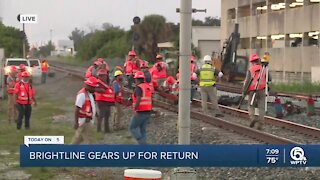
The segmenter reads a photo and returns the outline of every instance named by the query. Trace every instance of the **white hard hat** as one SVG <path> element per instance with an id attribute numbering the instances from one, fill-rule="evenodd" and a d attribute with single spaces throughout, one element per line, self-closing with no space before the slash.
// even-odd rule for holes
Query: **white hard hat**
<path id="1" fill-rule="evenodd" d="M 206 57 L 205 55 L 203 61 L 205 62 L 212 61 L 212 60 L 210 55 L 206 55 Z"/>
<path id="2" fill-rule="evenodd" d="M 220 78 L 223 77 L 224 74 L 220 71 L 218 74 L 218 78 L 219 76 Z"/>

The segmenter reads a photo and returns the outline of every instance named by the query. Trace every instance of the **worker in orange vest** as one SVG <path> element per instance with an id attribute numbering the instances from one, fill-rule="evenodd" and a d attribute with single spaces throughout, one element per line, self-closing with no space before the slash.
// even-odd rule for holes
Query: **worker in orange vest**
<path id="1" fill-rule="evenodd" d="M 155 71 L 153 73 L 153 77 L 157 80 L 157 84 L 160 85 L 162 85 L 165 80 L 166 80 L 167 76 L 167 64 L 163 61 L 163 57 L 161 55 L 157 55 L 156 58 L 157 62 L 155 63 L 153 67 Z"/>
<path id="2" fill-rule="evenodd" d="M 106 61 L 105 62 L 103 58 L 98 58 L 97 61 L 101 63 L 98 69 L 106 69 L 108 73 L 110 70 L 108 63 Z"/>
<path id="3" fill-rule="evenodd" d="M 134 82 L 134 76 L 137 71 L 140 71 L 141 65 L 139 60 L 135 58 L 136 56 L 136 54 L 134 50 L 130 50 L 128 54 L 128 58 L 125 63 L 124 65 L 124 69 L 127 77 L 128 88 L 131 89 Z"/>
<path id="4" fill-rule="evenodd" d="M 261 64 L 260 57 L 256 54 L 252 54 L 250 57 L 250 61 L 252 65 L 247 72 L 246 78 L 244 82 L 244 87 L 243 89 L 247 89 L 245 87 L 249 87 L 249 96 L 248 100 L 249 104 L 248 110 L 249 108 L 249 115 L 251 120 L 250 127 L 254 127 L 255 123 L 259 123 L 258 124 L 257 130 L 262 130 L 264 122 L 265 108 L 265 97 L 266 99 L 265 89 L 267 84 L 266 79 L 266 71 L 262 71 L 263 69 L 262 65 Z M 258 107 L 259 112 L 259 116 L 255 116 L 255 108 Z M 250 105 L 253 98 L 254 94 L 255 94 L 254 104 Z M 268 78 L 269 80 L 272 78 Z"/>
<path id="5" fill-rule="evenodd" d="M 163 83 L 162 88 L 166 93 L 173 93 L 174 91 L 173 92 L 173 87 L 175 83 L 175 78 L 172 76 L 168 76 L 170 77 L 167 77 L 166 81 Z"/>
<path id="6" fill-rule="evenodd" d="M 12 121 L 16 121 L 16 116 L 17 114 L 15 106 L 15 101 L 14 92 L 15 92 L 14 88 L 17 81 L 16 80 L 16 75 L 17 71 L 16 70 L 16 66 L 12 65 L 11 67 L 10 65 L 10 71 L 7 78 L 7 85 L 8 103 L 8 119 L 10 124 Z"/>
<path id="7" fill-rule="evenodd" d="M 114 76 L 115 79 L 113 80 L 112 85 L 114 91 L 115 97 L 115 106 L 113 109 L 113 120 L 114 128 L 115 130 L 119 130 L 123 128 L 123 123 L 121 119 L 123 112 L 121 106 L 121 104 L 124 104 L 123 93 L 124 93 L 123 88 L 123 74 L 120 70 L 116 70 L 118 71 L 115 71 Z"/>
<path id="8" fill-rule="evenodd" d="M 47 72 L 49 67 L 49 65 L 46 60 L 43 60 L 41 64 L 41 69 L 42 73 L 41 78 L 41 83 L 46 83 Z"/>
<path id="9" fill-rule="evenodd" d="M 99 69 L 99 67 L 102 63 L 99 61 L 94 61 L 93 65 L 92 65 L 88 68 L 86 72 L 85 77 L 88 78 L 92 76 L 97 77 L 97 73 Z"/>
<path id="10" fill-rule="evenodd" d="M 151 115 L 152 107 L 152 94 L 151 89 L 148 83 L 145 82 L 145 77 L 143 72 L 141 71 L 137 71 L 134 77 L 136 85 L 136 87 L 132 96 L 133 103 L 132 107 L 135 112 L 135 113 L 131 120 L 129 127 L 131 133 L 136 140 L 139 144 L 146 144 L 147 142 L 146 127 Z"/>
<path id="11" fill-rule="evenodd" d="M 75 117 L 74 128 L 76 131 L 74 136 L 72 139 L 71 144 L 79 144 L 83 141 L 88 144 L 95 143 L 94 135 L 92 131 L 93 122 L 93 118 L 96 113 L 95 103 L 94 99 L 93 94 L 95 90 L 98 86 L 97 81 L 98 81 L 95 77 L 91 76 L 85 81 L 84 82 L 84 86 L 78 93 L 76 99 L 75 106 Z"/>
<path id="12" fill-rule="evenodd" d="M 15 94 L 14 97 L 16 100 L 16 106 L 19 112 L 17 122 L 17 129 L 20 130 L 22 125 L 22 120 L 24 116 L 25 119 L 25 129 L 29 130 L 30 126 L 30 120 L 32 109 L 31 105 L 34 103 L 35 107 L 37 105 L 35 97 L 35 91 L 29 81 L 30 79 L 30 75 L 28 72 L 24 71 L 21 75 L 22 79 L 18 82 L 15 84 L 14 91 Z"/>
<path id="13" fill-rule="evenodd" d="M 110 83 L 108 72 L 104 69 L 100 69 L 98 72 L 98 82 L 99 88 L 96 89 L 95 95 L 95 99 L 98 106 L 97 130 L 97 131 L 101 133 L 101 125 L 103 120 L 104 122 L 104 133 L 109 133 L 110 131 L 109 118 L 111 114 L 111 106 L 113 106 L 115 102 L 115 95 L 113 90 L 111 86 L 109 86 L 109 81 Z"/>

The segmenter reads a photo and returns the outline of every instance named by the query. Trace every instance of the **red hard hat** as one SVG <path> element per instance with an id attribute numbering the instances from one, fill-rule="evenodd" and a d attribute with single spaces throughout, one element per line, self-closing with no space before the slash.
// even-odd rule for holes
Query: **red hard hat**
<path id="1" fill-rule="evenodd" d="M 103 64 L 99 61 L 95 61 L 94 64 L 96 65 L 100 65 Z"/>
<path id="2" fill-rule="evenodd" d="M 89 77 L 86 81 L 84 81 L 85 84 L 90 86 L 93 87 L 98 87 L 97 81 L 99 81 L 94 77 L 93 76 Z"/>
<path id="3" fill-rule="evenodd" d="M 105 69 L 100 69 L 97 74 L 98 75 L 108 75 L 108 71 Z"/>
<path id="4" fill-rule="evenodd" d="M 21 77 L 30 77 L 30 75 L 27 71 L 23 71 L 25 72 L 22 72 Z"/>
<path id="5" fill-rule="evenodd" d="M 174 84 L 175 79 L 174 78 L 173 76 L 169 76 L 167 79 L 167 83 L 170 84 Z"/>
<path id="6" fill-rule="evenodd" d="M 162 56 L 161 55 L 157 55 L 156 58 L 157 59 L 162 59 Z"/>
<path id="7" fill-rule="evenodd" d="M 256 54 L 252 54 L 250 57 L 250 62 L 256 61 L 257 60 L 261 58 Z"/>
<path id="8" fill-rule="evenodd" d="M 102 63 L 104 62 L 103 58 L 99 58 L 96 60 Z"/>
<path id="9" fill-rule="evenodd" d="M 15 70 L 16 72 L 16 66 L 12 65 L 10 67 L 10 71 L 14 72 Z"/>
<path id="10" fill-rule="evenodd" d="M 27 67 L 23 64 L 20 64 L 19 66 L 20 70 L 25 70 L 26 68 Z"/>
<path id="11" fill-rule="evenodd" d="M 141 71 L 137 71 L 135 74 L 134 79 L 141 78 L 143 78 L 144 80 L 145 76 L 144 73 Z"/>
<path id="12" fill-rule="evenodd" d="M 129 51 L 128 55 L 131 56 L 136 56 L 136 54 L 134 50 L 130 51 Z"/>

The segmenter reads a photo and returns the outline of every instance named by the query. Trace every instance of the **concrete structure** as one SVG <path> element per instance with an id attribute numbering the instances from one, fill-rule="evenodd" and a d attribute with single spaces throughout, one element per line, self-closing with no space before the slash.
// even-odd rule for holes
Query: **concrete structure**
<path id="1" fill-rule="evenodd" d="M 240 34 L 241 37 L 238 54 L 248 56 L 252 53 L 257 53 L 262 56 L 266 50 L 271 54 L 270 64 L 270 69 L 273 74 L 274 80 L 283 82 L 311 80 L 311 68 L 320 65 L 319 35 L 320 25 L 320 0 L 222 0 L 221 37 L 222 41 L 228 38 L 233 29 L 236 22 L 239 22 Z"/>
<path id="2" fill-rule="evenodd" d="M 211 55 L 213 51 L 218 52 L 222 51 L 221 50 L 220 43 L 220 27 L 218 26 L 193 26 L 192 29 L 192 42 L 196 48 L 197 47 L 200 51 L 201 55 L 201 59 L 206 55 Z"/>
<path id="3" fill-rule="evenodd" d="M 56 50 L 51 52 L 52 57 L 53 56 L 57 55 L 66 56 L 71 56 L 75 54 L 74 49 L 74 44 L 73 40 L 58 40 L 57 47 L 56 45 Z"/>

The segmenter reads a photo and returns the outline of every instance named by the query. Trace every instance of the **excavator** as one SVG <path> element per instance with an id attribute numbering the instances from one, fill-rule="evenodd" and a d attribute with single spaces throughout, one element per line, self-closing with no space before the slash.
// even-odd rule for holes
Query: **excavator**
<path id="1" fill-rule="evenodd" d="M 237 50 L 240 39 L 239 26 L 239 24 L 235 24 L 235 27 L 229 38 L 224 42 L 222 50 L 220 54 L 218 55 L 214 52 L 212 56 L 213 57 L 213 63 L 216 69 L 221 71 L 224 73 L 223 80 L 229 82 L 237 82 L 242 81 L 244 80 L 246 76 L 246 72 L 248 68 L 248 63 L 249 65 L 248 58 L 245 56 L 238 56 L 237 54 Z"/>

